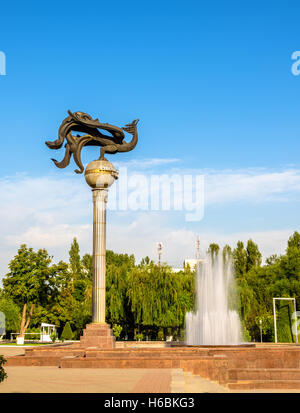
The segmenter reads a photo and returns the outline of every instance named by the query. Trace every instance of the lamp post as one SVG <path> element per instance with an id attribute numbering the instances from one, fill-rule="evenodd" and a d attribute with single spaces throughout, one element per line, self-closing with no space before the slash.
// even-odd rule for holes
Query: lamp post
<path id="1" fill-rule="evenodd" d="M 261 319 L 259 320 L 260 326 L 260 330 L 261 342 L 262 344 L 262 320 Z"/>
<path id="2" fill-rule="evenodd" d="M 105 324 L 106 245 L 106 207 L 109 188 L 118 177 L 118 172 L 114 167 L 105 157 L 106 153 L 114 154 L 118 152 L 128 152 L 135 148 L 138 140 L 137 125 L 138 119 L 122 128 L 106 123 L 100 123 L 98 119 L 94 119 L 88 114 L 81 112 L 69 112 L 69 116 L 64 119 L 59 129 L 58 139 L 52 142 L 47 140 L 46 145 L 51 149 L 60 149 L 65 142 L 65 156 L 61 162 L 52 159 L 58 168 L 64 168 L 69 165 L 72 154 L 77 167 L 76 173 L 82 173 L 84 169 L 81 159 L 81 151 L 84 146 L 97 146 L 101 147 L 99 159 L 88 164 L 85 170 L 85 178 L 88 185 L 92 188 L 93 200 L 93 279 L 92 302 L 92 323 L 87 325 L 80 339 L 80 346 L 84 347 L 93 346 L 104 348 L 114 347 L 115 340 L 109 325 Z M 132 139 L 128 143 L 124 139 L 124 131 L 132 135 Z M 72 132 L 80 132 L 83 134 L 74 136 Z M 104 134 L 101 130 L 108 131 L 110 135 Z"/>

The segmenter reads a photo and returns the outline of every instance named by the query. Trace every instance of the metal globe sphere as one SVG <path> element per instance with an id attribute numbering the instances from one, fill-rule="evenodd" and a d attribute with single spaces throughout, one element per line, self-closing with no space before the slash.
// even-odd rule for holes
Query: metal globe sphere
<path id="1" fill-rule="evenodd" d="M 111 186 L 115 180 L 118 179 L 118 172 L 110 162 L 105 159 L 100 159 L 93 161 L 88 164 L 85 170 L 85 178 L 88 185 L 93 188 L 107 188 Z"/>

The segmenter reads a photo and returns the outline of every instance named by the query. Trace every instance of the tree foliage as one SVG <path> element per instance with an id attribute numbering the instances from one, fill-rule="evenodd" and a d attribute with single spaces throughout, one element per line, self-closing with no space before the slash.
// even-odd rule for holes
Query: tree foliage
<path id="1" fill-rule="evenodd" d="M 6 360 L 1 354 L 0 357 L 0 383 L 6 379 L 7 378 L 7 374 L 4 369 L 4 367 L 3 367 L 6 362 Z"/>
<path id="2" fill-rule="evenodd" d="M 211 243 L 209 246 L 208 251 L 211 255 L 213 259 L 216 255 L 218 255 L 220 249 L 219 245 L 215 243 Z"/>
<path id="3" fill-rule="evenodd" d="M 55 294 L 56 287 L 55 282 L 55 271 L 51 265 L 50 267 L 51 259 L 45 249 L 41 249 L 35 252 L 24 244 L 19 247 L 17 255 L 13 258 L 9 264 L 9 271 L 3 279 L 3 289 L 5 296 L 9 297 L 15 303 L 19 306 L 22 313 L 20 328 L 20 336 L 23 336 L 30 323 L 35 304 L 39 304 L 43 306 L 47 306 L 52 298 Z"/>
<path id="4" fill-rule="evenodd" d="M 82 264 L 80 256 L 80 251 L 78 242 L 76 238 L 74 238 L 69 251 L 69 263 L 71 275 L 72 280 L 80 280 L 82 275 Z"/>
<path id="5" fill-rule="evenodd" d="M 5 313 L 7 321 L 7 330 L 18 331 L 21 321 L 33 329 L 39 327 L 42 321 L 58 325 L 58 332 L 61 336 L 67 325 L 72 332 L 72 338 L 78 339 L 86 325 L 91 322 L 92 304 L 92 256 L 88 253 L 81 257 L 78 241 L 74 238 L 69 251 L 69 262 L 53 263 L 46 250 L 35 251 L 23 244 L 9 264 L 9 272 L 3 279 L 3 289 L 0 294 L 0 310 Z M 141 336 L 156 339 L 170 335 L 181 337 L 184 326 L 186 312 L 194 310 L 195 295 L 195 274 L 188 266 L 179 272 L 175 272 L 166 264 L 157 265 L 148 257 L 143 258 L 140 263 L 136 263 L 133 255 L 115 253 L 108 250 L 106 256 L 106 321 L 113 326 L 119 326 L 117 332 L 120 338 Z M 262 265 L 262 256 L 257 245 L 252 239 L 248 240 L 245 247 L 243 241 L 238 241 L 234 250 L 227 244 L 222 250 L 223 256 L 227 258 L 232 257 L 238 294 L 238 309 L 246 335 L 250 334 L 252 340 L 260 341 L 260 318 L 262 323 L 264 341 L 274 341 L 274 331 L 272 307 L 272 297 L 295 297 L 298 305 L 300 298 L 300 234 L 296 231 L 288 240 L 286 252 L 282 256 L 272 255 Z M 277 305 L 278 340 L 289 341 L 294 339 L 291 333 L 291 306 Z M 219 245 L 212 243 L 209 248 L 213 255 L 218 253 L 220 249 Z M 34 303 L 34 309 L 30 317 L 30 311 Z"/>
<path id="6" fill-rule="evenodd" d="M 0 312 L 3 312 L 5 316 L 5 320 L 6 336 L 9 337 L 9 333 L 14 332 L 18 332 L 19 330 L 21 319 L 21 314 L 19 306 L 10 298 L 5 297 L 3 293 L 1 294 L 0 295 Z"/>
<path id="7" fill-rule="evenodd" d="M 69 322 L 68 321 L 65 325 L 60 338 L 63 340 L 72 340 L 73 338 L 73 333 Z"/>
<path id="8" fill-rule="evenodd" d="M 239 311 L 247 329 L 250 333 L 252 338 L 259 342 L 260 334 L 258 319 L 264 320 L 263 335 L 264 341 L 274 341 L 273 302 L 273 297 L 285 297 L 296 298 L 297 306 L 300 299 L 300 235 L 296 231 L 289 239 L 287 248 L 285 254 L 280 256 L 274 255 L 267 259 L 264 265 L 261 265 L 261 255 L 256 244 L 250 239 L 245 250 L 242 242 L 239 241 L 236 248 L 233 253 L 237 285 L 238 285 L 240 306 Z M 278 341 L 293 341 L 291 330 L 291 309 L 290 304 L 286 304 L 277 303 L 277 318 Z"/>

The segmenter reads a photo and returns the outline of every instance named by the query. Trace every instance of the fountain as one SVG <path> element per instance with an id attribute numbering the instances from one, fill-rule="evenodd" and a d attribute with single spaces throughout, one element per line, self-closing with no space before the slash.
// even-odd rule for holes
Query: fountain
<path id="1" fill-rule="evenodd" d="M 242 339 L 240 318 L 236 310 L 236 304 L 232 262 L 229 255 L 207 252 L 205 260 L 199 260 L 196 270 L 196 313 L 190 312 L 186 314 L 186 345 L 234 345 L 241 344 Z"/>

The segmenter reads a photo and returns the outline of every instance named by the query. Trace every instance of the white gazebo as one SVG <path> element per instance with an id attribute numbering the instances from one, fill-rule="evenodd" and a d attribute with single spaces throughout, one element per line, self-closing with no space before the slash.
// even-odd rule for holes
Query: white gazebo
<path id="1" fill-rule="evenodd" d="M 50 342 L 52 341 L 50 337 L 53 332 L 56 332 L 56 325 L 49 324 L 45 323 L 42 323 L 41 326 L 40 341 L 45 342 Z"/>

